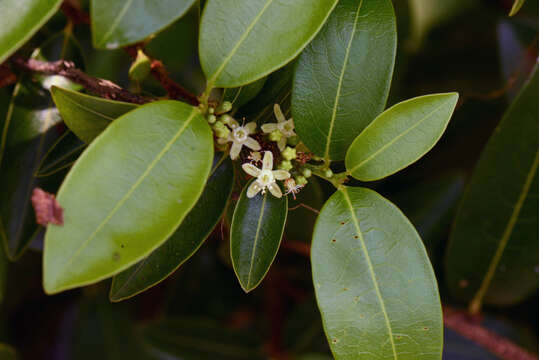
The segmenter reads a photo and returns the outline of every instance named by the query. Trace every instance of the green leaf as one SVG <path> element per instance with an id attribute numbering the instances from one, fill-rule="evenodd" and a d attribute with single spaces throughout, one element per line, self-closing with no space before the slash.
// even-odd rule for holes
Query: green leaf
<path id="1" fill-rule="evenodd" d="M 252 83 L 238 88 L 228 89 L 223 89 L 223 100 L 231 102 L 235 108 L 239 108 L 246 104 L 258 95 L 264 86 L 267 78 L 265 77 Z"/>
<path id="2" fill-rule="evenodd" d="M 234 212 L 230 233 L 230 248 L 233 267 L 241 286 L 245 292 L 249 292 L 258 286 L 265 276 L 274 260 L 279 249 L 287 217 L 288 205 L 287 197 L 277 198 L 269 193 L 259 194 L 252 198 L 245 196 L 251 182 L 244 187 Z"/>
<path id="3" fill-rule="evenodd" d="M 245 333 L 230 329 L 212 320 L 204 318 L 184 317 L 169 317 L 164 320 L 146 326 L 141 329 L 142 336 L 148 345 L 159 352 L 175 356 L 184 360 L 237 360 L 241 359 L 250 360 L 258 360 L 265 359 L 261 352 L 260 340 L 251 333 Z"/>
<path id="4" fill-rule="evenodd" d="M 53 86 L 51 89 L 53 99 L 66 125 L 82 140 L 87 143 L 91 143 L 114 119 L 136 108 L 135 104 L 109 100 L 91 96 L 62 88 Z"/>
<path id="5" fill-rule="evenodd" d="M 340 2 L 319 34 L 300 56 L 295 72 L 292 102 L 292 112 L 298 135 L 311 151 L 328 160 L 343 160 L 350 145 L 356 136 L 384 110 L 389 91 L 395 60 L 397 41 L 396 21 L 391 0 L 345 0 Z"/>
<path id="6" fill-rule="evenodd" d="M 49 93 L 48 89 L 56 84 L 71 86 L 72 83 L 63 77 L 55 76 L 37 76 L 31 79 L 23 75 L 14 89 L 3 125 L 0 141 L 0 183 L 3 190 L 0 194 L 0 236 L 4 243 L 8 257 L 13 261 L 19 257 L 35 237 L 40 229 L 36 222 L 30 199 L 33 189 L 37 186 L 49 192 L 55 192 L 66 172 L 61 172 L 45 179 L 36 179 L 36 173 L 47 151 L 57 140 L 64 131 L 61 119 Z M 45 42 L 42 47 L 33 51 L 32 58 L 44 59 L 43 53 L 56 60 L 60 54 L 69 55 L 68 59 L 81 59 L 80 53 L 71 36 L 61 33 L 54 35 Z"/>
<path id="7" fill-rule="evenodd" d="M 144 258 L 163 243 L 176 229 L 201 195 L 212 164 L 213 154 L 213 142 L 210 127 L 197 109 L 177 101 L 159 101 L 142 106 L 117 119 L 92 143 L 75 164 L 61 187 L 57 198 L 64 211 L 64 226 L 49 226 L 45 238 L 44 261 L 44 287 L 47 293 L 55 293 L 68 289 L 93 283 L 116 274 Z"/>
<path id="8" fill-rule="evenodd" d="M 131 0 L 121 1 L 91 0 L 91 17 L 92 37 L 93 43 L 96 48 L 102 48 L 113 49 L 126 46 L 143 40 L 149 36 L 161 30 L 171 24 L 180 17 L 191 7 L 195 0 L 164 0 L 157 2 L 149 0 Z"/>
<path id="9" fill-rule="evenodd" d="M 520 9 L 521 9 L 525 2 L 525 0 L 515 0 L 513 5 L 509 14 L 509 16 L 513 16 L 517 14 Z"/>
<path id="10" fill-rule="evenodd" d="M 30 201 L 32 190 L 36 187 L 40 187 L 50 192 L 56 190 L 61 178 L 36 179 L 35 175 L 47 149 L 53 145 L 61 134 L 58 127 L 61 123 L 61 119 L 47 92 L 37 84 L 24 80 L 16 85 L 8 110 L 0 143 L 0 183 L 2 187 L 0 194 L 0 216 L 1 220 L 0 233 L 6 248 L 7 256 L 13 260 L 18 258 L 36 235 L 39 230 Z"/>
<path id="11" fill-rule="evenodd" d="M 314 286 L 326 333 L 335 359 L 392 359 L 437 360 L 441 359 L 443 326 L 441 307 L 435 278 L 422 242 L 414 228 L 398 208 L 370 189 L 343 187 L 327 201 L 320 214 L 316 224 L 311 253 Z"/>
<path id="12" fill-rule="evenodd" d="M 8 345 L 3 343 L 0 343 L 0 359 L 5 360 L 15 360 L 19 359 L 19 358 L 15 349 Z"/>
<path id="13" fill-rule="evenodd" d="M 418 160 L 433 147 L 440 138 L 445 130 L 457 103 L 458 93 L 448 93 L 422 96 L 405 101 L 395 105 L 378 116 L 353 142 L 346 155 L 346 167 L 349 173 L 355 178 L 362 181 L 371 181 L 381 179 L 399 171 Z"/>
<path id="14" fill-rule="evenodd" d="M 220 0 L 208 0 L 202 15 L 199 52 L 202 66 L 210 87 L 239 87 L 259 79 L 285 65 L 296 57 L 314 37 L 324 23 L 336 4 L 337 0 L 298 0 L 285 2 L 272 0 L 230 0 L 225 4 Z"/>
<path id="15" fill-rule="evenodd" d="M 174 234 L 160 247 L 145 259 L 114 277 L 110 292 L 110 299 L 115 302 L 127 299 L 157 284 L 165 279 L 175 271 L 196 252 L 210 234 L 221 217 L 232 190 L 234 175 L 232 162 L 224 155 L 219 154 L 214 160 L 213 168 L 203 193 L 193 209 L 188 214 Z"/>
<path id="16" fill-rule="evenodd" d="M 62 2 L 61 0 L 2 0 L 0 3 L 0 14 L 3 14 L 2 19 L 2 25 L 0 28 L 0 63 L 3 62 L 29 39 L 48 19 L 52 17 L 59 7 Z"/>
<path id="17" fill-rule="evenodd" d="M 502 306 L 516 304 L 534 293 L 539 285 L 537 266 L 539 262 L 539 243 L 536 238 L 539 225 L 539 177 L 537 173 L 539 166 L 539 128 L 537 120 L 539 115 L 539 103 L 536 98 L 539 93 L 539 63 L 530 80 L 510 107 L 487 144 L 475 169 L 459 209 L 447 254 L 446 275 L 451 293 L 460 300 L 472 300 L 471 309 L 475 312 L 479 311 L 482 302 Z"/>
<path id="18" fill-rule="evenodd" d="M 45 177 L 53 175 L 63 170 L 71 167 L 87 146 L 71 131 L 67 129 L 49 149 L 45 155 L 44 155 L 42 160 L 35 175 L 37 177 Z"/>

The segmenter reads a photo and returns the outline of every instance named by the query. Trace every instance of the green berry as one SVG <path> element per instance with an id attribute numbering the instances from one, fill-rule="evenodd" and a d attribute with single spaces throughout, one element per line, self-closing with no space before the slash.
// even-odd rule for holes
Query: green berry
<path id="1" fill-rule="evenodd" d="M 295 148 L 287 147 L 282 152 L 283 159 L 290 160 L 296 159 L 297 153 L 296 155 L 296 150 Z"/>
<path id="2" fill-rule="evenodd" d="M 222 114 L 226 113 L 230 111 L 231 111 L 233 106 L 231 102 L 227 101 L 224 101 L 224 102 L 220 104 L 220 106 L 216 109 L 217 113 Z"/>
<path id="3" fill-rule="evenodd" d="M 311 177 L 312 175 L 312 171 L 310 169 L 306 168 L 305 168 L 302 173 L 303 173 L 304 177 L 307 178 Z"/>
<path id="4" fill-rule="evenodd" d="M 283 160 L 279 166 L 279 169 L 286 170 L 286 171 L 290 171 L 293 167 L 291 161 L 285 160 L 284 161 Z"/>
<path id="5" fill-rule="evenodd" d="M 297 185 L 304 186 L 308 183 L 307 179 L 303 176 L 297 176 L 295 179 L 295 180 L 297 184 Z"/>
<path id="6" fill-rule="evenodd" d="M 282 137 L 283 136 L 281 132 L 277 130 L 269 134 L 269 137 L 270 141 L 278 142 Z"/>
<path id="7" fill-rule="evenodd" d="M 327 169 L 324 174 L 325 177 L 329 178 L 333 177 L 334 174 L 333 173 L 331 169 Z"/>
<path id="8" fill-rule="evenodd" d="M 151 61 L 144 53 L 140 48 L 137 53 L 137 56 L 135 60 L 132 64 L 129 70 L 128 74 L 129 78 L 135 81 L 143 81 L 149 74 L 151 70 Z"/>
<path id="9" fill-rule="evenodd" d="M 298 136 L 294 136 L 287 138 L 287 144 L 291 146 L 296 146 L 298 145 L 300 141 Z"/>
<path id="10" fill-rule="evenodd" d="M 207 119 L 210 124 L 212 124 L 216 123 L 217 117 L 215 115 L 211 114 L 212 115 L 209 115 Z"/>
<path id="11" fill-rule="evenodd" d="M 220 121 L 224 124 L 228 125 L 231 124 L 231 121 L 234 120 L 232 116 L 228 115 L 224 115 L 220 117 Z"/>

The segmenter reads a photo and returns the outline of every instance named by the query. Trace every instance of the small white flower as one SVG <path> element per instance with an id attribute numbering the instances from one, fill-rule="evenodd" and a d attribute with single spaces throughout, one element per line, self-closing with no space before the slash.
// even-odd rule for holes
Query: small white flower
<path id="1" fill-rule="evenodd" d="M 274 104 L 274 110 L 275 116 L 279 123 L 268 123 L 260 126 L 264 133 L 270 133 L 278 131 L 283 135 L 277 143 L 280 150 L 284 150 L 287 142 L 287 138 L 291 137 L 296 136 L 294 123 L 292 118 L 287 120 L 286 119 L 279 105 L 280 104 Z"/>
<path id="2" fill-rule="evenodd" d="M 232 130 L 227 139 L 220 142 L 232 142 L 232 146 L 230 150 L 230 156 L 233 161 L 239 156 L 243 145 L 255 151 L 261 150 L 260 144 L 253 138 L 248 135 L 255 133 L 256 126 L 256 122 L 251 122 L 241 127 L 235 120 L 230 120 L 229 126 L 230 126 Z"/>
<path id="3" fill-rule="evenodd" d="M 273 170 L 273 155 L 270 151 L 266 151 L 264 155 L 262 169 L 260 169 L 250 163 L 246 163 L 242 165 L 243 170 L 250 175 L 257 178 L 256 180 L 252 182 L 247 191 L 247 197 L 252 198 L 261 191 L 263 195 L 267 188 L 275 197 L 279 198 L 282 197 L 282 192 L 279 186 L 277 185 L 276 180 L 285 180 L 290 178 L 290 172 L 283 170 Z"/>

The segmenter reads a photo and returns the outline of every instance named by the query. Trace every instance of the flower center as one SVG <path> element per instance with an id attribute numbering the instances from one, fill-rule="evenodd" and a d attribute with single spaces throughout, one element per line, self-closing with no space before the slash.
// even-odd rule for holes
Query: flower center
<path id="1" fill-rule="evenodd" d="M 287 121 L 288 122 L 280 123 L 278 124 L 278 128 L 285 136 L 290 137 L 292 134 L 293 129 L 293 125 L 292 125 Z"/>
<path id="2" fill-rule="evenodd" d="M 275 182 L 274 176 L 271 170 L 262 170 L 257 178 L 257 179 L 259 183 L 262 187 L 265 187 Z"/>
<path id="3" fill-rule="evenodd" d="M 247 138 L 248 137 L 248 133 L 245 131 L 243 127 L 239 127 L 235 129 L 233 135 L 234 135 L 234 139 L 238 142 L 244 142 Z"/>

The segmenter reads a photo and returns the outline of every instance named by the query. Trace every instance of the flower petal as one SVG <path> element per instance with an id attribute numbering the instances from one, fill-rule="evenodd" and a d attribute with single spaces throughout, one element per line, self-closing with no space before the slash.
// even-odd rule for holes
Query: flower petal
<path id="1" fill-rule="evenodd" d="M 280 151 L 283 151 L 285 148 L 287 143 L 287 139 L 284 135 L 279 141 L 277 144 Z"/>
<path id="2" fill-rule="evenodd" d="M 248 198 L 252 198 L 262 190 L 262 188 L 258 182 L 257 181 L 253 181 L 249 187 L 247 191 L 247 196 Z"/>
<path id="3" fill-rule="evenodd" d="M 274 109 L 275 117 L 277 118 L 278 122 L 283 122 L 287 120 L 282 112 L 281 108 L 279 104 L 274 104 Z"/>
<path id="4" fill-rule="evenodd" d="M 288 171 L 284 170 L 275 170 L 272 172 L 275 179 L 278 180 L 285 180 L 291 177 L 290 173 Z"/>
<path id="5" fill-rule="evenodd" d="M 238 156 L 241 150 L 242 146 L 242 144 L 235 142 L 234 141 L 230 150 L 230 156 L 232 160 L 235 160 Z"/>
<path id="6" fill-rule="evenodd" d="M 272 170 L 273 168 L 273 155 L 271 151 L 265 151 L 264 157 L 263 160 L 263 165 L 262 170 Z"/>
<path id="7" fill-rule="evenodd" d="M 256 151 L 260 150 L 261 148 L 260 144 L 254 139 L 250 137 L 249 137 L 244 141 L 244 145 L 253 150 Z"/>
<path id="8" fill-rule="evenodd" d="M 265 133 L 271 133 L 279 129 L 276 123 L 266 123 L 261 126 L 262 131 Z"/>
<path id="9" fill-rule="evenodd" d="M 252 134 L 256 132 L 256 128 L 257 126 L 256 122 L 250 122 L 243 126 L 244 130 L 250 134 Z"/>
<path id="10" fill-rule="evenodd" d="M 244 163 L 242 166 L 243 170 L 248 174 L 254 177 L 258 177 L 258 176 L 260 173 L 260 169 L 259 169 L 255 166 L 249 163 Z"/>
<path id="11" fill-rule="evenodd" d="M 269 185 L 268 188 L 272 195 L 273 195 L 278 198 L 281 198 L 282 196 L 282 192 L 280 188 L 277 184 L 278 183 L 273 183 Z"/>

